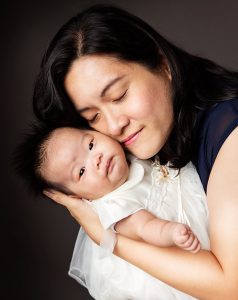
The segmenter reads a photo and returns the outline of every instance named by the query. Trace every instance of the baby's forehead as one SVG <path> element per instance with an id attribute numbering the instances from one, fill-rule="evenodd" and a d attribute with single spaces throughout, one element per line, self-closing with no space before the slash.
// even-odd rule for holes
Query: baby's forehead
<path id="1" fill-rule="evenodd" d="M 52 133 L 52 135 L 59 136 L 63 135 L 67 135 L 71 136 L 75 134 L 75 133 L 79 134 L 83 134 L 83 130 L 77 128 L 71 127 L 60 127 L 55 129 L 54 129 Z"/>
<path id="2" fill-rule="evenodd" d="M 78 139 L 86 134 L 85 130 L 80 129 L 71 127 L 62 127 L 54 129 L 49 137 L 49 141 L 55 141 L 63 139 L 65 140 L 69 139 L 68 140 Z"/>
<path id="3" fill-rule="evenodd" d="M 53 131 L 52 132 L 48 139 L 45 143 L 45 151 L 46 155 L 45 166 L 48 170 L 48 168 L 58 164 L 65 165 L 69 164 L 75 158 L 75 154 L 83 156 L 80 150 L 82 145 L 82 139 L 85 134 L 82 130 L 75 128 L 65 127 L 61 127 L 63 128 L 58 128 Z"/>
<path id="4" fill-rule="evenodd" d="M 79 139 L 81 135 L 81 133 L 78 129 L 63 127 L 62 128 L 58 128 L 53 130 L 45 141 L 44 145 L 47 152 L 49 152 L 58 148 L 65 147 L 71 143 Z"/>

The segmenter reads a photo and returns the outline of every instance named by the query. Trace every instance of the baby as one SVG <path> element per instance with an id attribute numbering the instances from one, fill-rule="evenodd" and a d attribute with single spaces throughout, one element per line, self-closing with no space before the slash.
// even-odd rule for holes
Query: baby
<path id="1" fill-rule="evenodd" d="M 162 167 L 157 159 L 154 163 L 148 161 L 140 160 L 130 156 L 128 161 L 121 145 L 111 138 L 93 130 L 85 130 L 68 127 L 60 127 L 43 133 L 39 132 L 32 135 L 23 143 L 18 157 L 24 174 L 32 183 L 34 188 L 39 190 L 51 188 L 61 191 L 71 196 L 87 200 L 95 209 L 106 232 L 111 232 L 115 231 L 130 238 L 143 241 L 160 247 L 177 246 L 195 254 L 201 247 L 200 238 L 203 248 L 209 248 L 209 241 L 207 231 L 207 211 L 205 195 L 197 173 L 191 162 L 179 171 L 171 168 L 167 165 Z M 97 299 L 114 299 L 116 294 L 121 299 L 128 299 L 133 286 L 133 299 L 169 299 L 175 299 L 191 299 L 193 298 L 166 285 L 124 261 L 112 255 L 96 245 L 89 239 L 81 228 L 76 243 L 69 274 L 88 289 L 91 295 Z M 112 240 L 106 236 L 106 250 L 112 246 L 111 251 L 113 251 Z M 102 251 L 107 254 L 102 260 Z M 23 161 L 24 156 L 29 158 Z M 157 298 L 159 293 L 162 298 Z M 195 235 L 191 229 L 195 230 Z"/>
<path id="2" fill-rule="evenodd" d="M 53 183 L 53 187 L 59 188 L 67 194 L 94 202 L 99 201 L 104 195 L 108 194 L 122 186 L 128 180 L 130 166 L 129 166 L 124 152 L 120 144 L 116 141 L 98 132 L 90 130 L 83 130 L 67 127 L 55 129 L 40 146 L 41 163 L 37 169 L 38 174 L 49 183 Z M 200 250 L 200 244 L 197 238 L 187 225 L 175 222 L 171 222 L 154 216 L 153 214 L 138 206 L 133 214 L 114 224 L 114 227 L 117 232 L 137 240 L 143 240 L 154 245 L 162 247 L 174 246 L 175 245 L 194 253 Z M 103 207 L 99 209 L 99 215 L 103 213 Z M 94 203 L 97 210 L 99 203 Z M 132 199 L 136 201 L 137 195 Z M 120 200 L 124 203 L 124 198 Z M 106 220 L 107 224 L 110 221 Z"/>

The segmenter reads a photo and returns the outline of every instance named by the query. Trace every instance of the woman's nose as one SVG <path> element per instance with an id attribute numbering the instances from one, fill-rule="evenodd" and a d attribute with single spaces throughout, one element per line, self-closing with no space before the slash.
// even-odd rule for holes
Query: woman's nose
<path id="1" fill-rule="evenodd" d="M 125 115 L 120 114 L 116 115 L 117 114 L 111 114 L 111 115 L 107 117 L 107 129 L 108 133 L 107 134 L 115 138 L 116 138 L 123 134 L 123 132 L 125 128 L 129 123 L 129 118 Z"/>

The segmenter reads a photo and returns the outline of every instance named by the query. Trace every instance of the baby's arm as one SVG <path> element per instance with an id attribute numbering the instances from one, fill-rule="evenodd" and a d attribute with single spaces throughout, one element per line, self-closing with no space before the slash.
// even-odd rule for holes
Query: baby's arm
<path id="1" fill-rule="evenodd" d="M 151 244 L 162 247 L 175 246 L 175 245 L 179 247 L 192 252 L 195 253 L 200 250 L 200 242 L 188 226 L 183 224 L 164 220 L 156 217 L 152 214 L 145 210 L 140 210 L 132 215 L 118 222 L 115 226 L 115 230 L 119 233 L 136 240 L 143 240 Z"/>

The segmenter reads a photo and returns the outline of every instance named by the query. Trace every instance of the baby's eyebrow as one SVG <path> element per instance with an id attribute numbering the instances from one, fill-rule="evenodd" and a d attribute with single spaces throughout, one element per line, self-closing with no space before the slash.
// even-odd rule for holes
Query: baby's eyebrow
<path id="1" fill-rule="evenodd" d="M 87 134 L 89 133 L 84 133 L 80 138 L 79 143 L 78 141 L 80 148 L 80 153 L 79 155 L 82 156 L 83 154 L 82 155 L 84 141 L 85 139 L 86 138 L 91 135 Z M 77 156 L 74 156 L 72 160 L 73 160 L 73 165 L 71 166 L 70 173 L 70 178 L 73 182 L 75 178 L 74 179 L 75 175 L 74 177 L 75 172 L 74 171 L 77 166 L 76 167 L 75 162 L 77 158 Z M 78 154 L 78 152 L 76 153 Z"/>
<path id="2" fill-rule="evenodd" d="M 90 137 L 90 134 L 88 133 L 87 133 L 83 134 L 83 135 L 80 142 L 81 142 L 81 146 L 84 145 L 84 141 Z"/>

